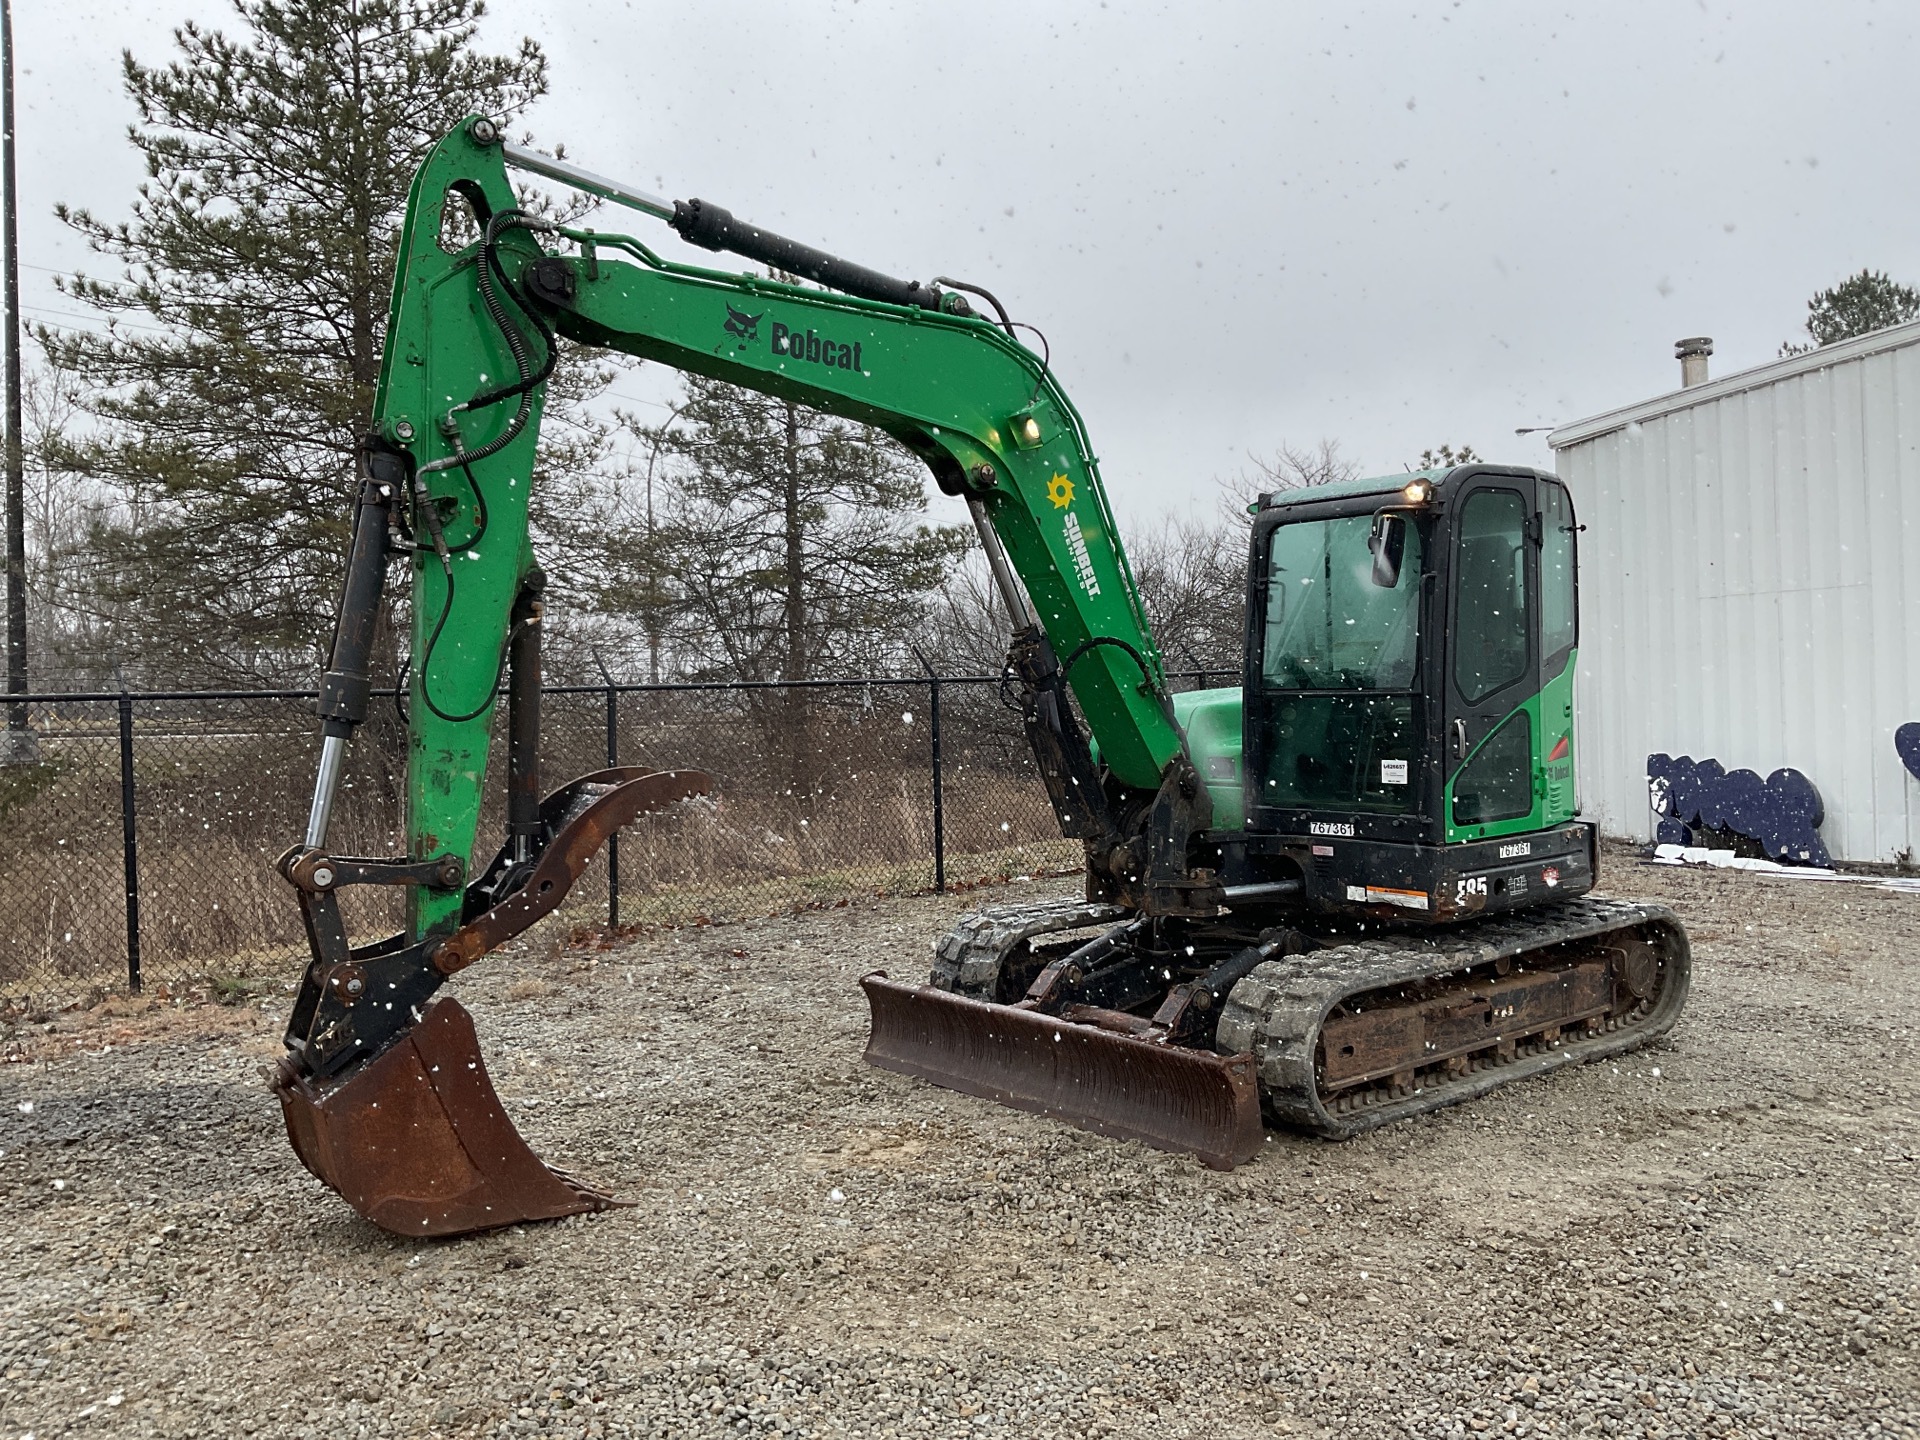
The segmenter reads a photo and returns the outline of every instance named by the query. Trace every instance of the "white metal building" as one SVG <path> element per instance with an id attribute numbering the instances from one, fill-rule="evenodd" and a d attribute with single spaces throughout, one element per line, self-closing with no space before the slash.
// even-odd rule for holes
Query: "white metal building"
<path id="1" fill-rule="evenodd" d="M 1836 860 L 1888 860 L 1917 841 L 1920 792 L 1894 749 L 1894 731 L 1920 714 L 1920 324 L 1916 321 L 1714 380 L 1704 380 L 1704 356 L 1685 361 L 1692 384 L 1674 393 L 1560 428 L 1548 437 L 1586 532 L 1580 536 L 1581 629 L 1576 746 L 1583 811 L 1607 833 L 1645 839 L 1651 834 L 1644 773 L 1649 753 L 1688 754 L 1761 773 L 1789 765 L 1810 776 L 1825 802 L 1821 834 Z"/>

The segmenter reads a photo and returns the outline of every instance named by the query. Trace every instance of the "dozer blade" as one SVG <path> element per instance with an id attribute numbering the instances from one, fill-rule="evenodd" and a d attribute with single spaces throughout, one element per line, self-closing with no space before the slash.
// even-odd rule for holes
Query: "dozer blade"
<path id="1" fill-rule="evenodd" d="M 1264 1139 L 1255 1068 L 1251 1055 L 1226 1056 L 1137 1038 L 1021 1008 L 987 1003 L 936 989 L 898 984 L 878 971 L 861 979 L 871 1008 L 871 1031 L 864 1058 L 870 1064 L 1003 1104 L 1059 1118 L 1090 1131 L 1194 1155 L 1213 1169 L 1227 1170 L 1253 1157 Z"/>
<path id="2" fill-rule="evenodd" d="M 283 1061 L 274 1082 L 293 1146 L 307 1169 L 371 1222 L 398 1235 L 445 1236 L 606 1209 L 623 1203 L 550 1169 L 537 1159 L 508 1119 L 489 1079 L 469 1013 L 453 998 L 439 998 L 403 1038 L 343 1081 L 317 1085 Z"/>

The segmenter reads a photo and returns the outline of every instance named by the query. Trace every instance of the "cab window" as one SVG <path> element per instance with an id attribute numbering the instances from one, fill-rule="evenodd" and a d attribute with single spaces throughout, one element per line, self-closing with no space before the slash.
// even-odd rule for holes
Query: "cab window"
<path id="1" fill-rule="evenodd" d="M 1551 662 L 1573 646 L 1577 639 L 1576 574 L 1576 528 L 1570 496 L 1564 487 L 1556 483 L 1544 482 L 1540 485 L 1542 532 L 1540 559 L 1540 602 L 1543 658 Z"/>
<path id="2" fill-rule="evenodd" d="M 1454 682 L 1463 700 L 1474 704 L 1523 679 L 1527 674 L 1529 622 L 1526 589 L 1526 556 L 1527 508 L 1523 496 L 1514 490 L 1484 489 L 1469 495 L 1459 523 L 1455 592 Z"/>

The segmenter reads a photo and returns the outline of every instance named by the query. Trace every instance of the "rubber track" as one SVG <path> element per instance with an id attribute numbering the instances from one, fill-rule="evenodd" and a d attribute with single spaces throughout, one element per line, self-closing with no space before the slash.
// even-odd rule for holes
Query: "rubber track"
<path id="1" fill-rule="evenodd" d="M 995 1001 L 1002 966 L 1020 944 L 1042 934 L 1118 923 L 1130 913 L 1119 907 L 1070 897 L 1022 906 L 999 907 L 963 915 L 950 930 L 936 941 L 929 984 L 934 988 L 990 1002 Z"/>
<path id="2" fill-rule="evenodd" d="M 1665 906 L 1593 895 L 1429 936 L 1385 936 L 1264 963 L 1234 987 L 1222 1009 L 1215 1047 L 1223 1053 L 1253 1052 L 1257 1060 L 1264 1107 L 1269 1122 L 1306 1129 L 1330 1138 L 1343 1138 L 1475 1097 L 1502 1085 L 1559 1068 L 1624 1053 L 1667 1033 L 1678 1018 L 1690 984 L 1690 950 L 1676 915 Z M 1560 944 L 1642 925 L 1664 933 L 1659 988 L 1649 1004 L 1617 1027 L 1452 1079 L 1427 1075 L 1414 1093 L 1337 1114 L 1328 1111 L 1319 1094 L 1317 1054 L 1321 1024 L 1337 1003 L 1348 997 L 1434 979 Z"/>

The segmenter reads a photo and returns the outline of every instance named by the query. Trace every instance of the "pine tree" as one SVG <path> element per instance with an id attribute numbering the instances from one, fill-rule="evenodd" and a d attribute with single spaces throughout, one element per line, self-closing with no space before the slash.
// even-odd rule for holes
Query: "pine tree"
<path id="1" fill-rule="evenodd" d="M 234 35 L 189 24 L 175 31 L 176 58 L 157 67 L 124 55 L 124 84 L 139 117 L 128 133 L 149 174 L 124 222 L 61 207 L 58 215 L 123 270 L 118 280 L 75 275 L 64 288 L 108 319 L 106 329 L 42 333 L 51 357 L 87 398 L 92 422 L 65 462 L 105 483 L 120 500 L 119 521 L 95 531 L 103 607 L 125 616 L 116 643 L 148 678 L 302 679 L 326 643 L 350 517 L 353 448 L 369 425 L 406 190 L 422 155 L 468 111 L 510 120 L 547 89 L 546 58 L 530 38 L 502 56 L 474 48 L 481 0 L 237 0 Z M 595 446 L 593 425 L 567 427 L 565 394 L 550 400 L 561 444 Z"/>
<path id="2" fill-rule="evenodd" d="M 642 436 L 667 453 L 671 478 L 648 533 L 610 531 L 609 550 L 630 557 L 624 569 L 610 567 L 604 611 L 637 617 L 665 642 L 677 673 L 697 678 L 788 681 L 892 673 L 912 663 L 909 647 L 945 574 L 971 541 L 970 527 L 925 525 L 926 473 L 920 462 L 875 429 L 716 380 L 689 374 L 675 416 Z M 768 718 L 796 791 L 812 786 L 813 742 L 806 692 L 796 688 L 779 697 L 777 714 Z"/>
<path id="3" fill-rule="evenodd" d="M 670 475 L 657 522 L 654 563 L 637 565 L 628 583 L 651 594 L 672 590 L 662 606 L 678 673 L 697 678 L 798 681 L 881 673 L 902 662 L 928 596 L 969 541 L 969 527 L 926 525 L 926 472 L 920 462 L 875 429 L 716 380 L 689 374 L 674 418 L 653 434 L 669 456 Z M 630 609 L 633 595 L 608 595 L 608 610 Z M 612 546 L 626 549 L 632 536 L 610 536 Z"/>
<path id="4" fill-rule="evenodd" d="M 1440 469 L 1480 462 L 1481 458 L 1470 445 L 1462 445 L 1456 449 L 1448 442 L 1442 442 L 1438 447 L 1422 450 L 1418 469 Z"/>
<path id="5" fill-rule="evenodd" d="M 1896 283 L 1884 273 L 1864 269 L 1831 288 L 1817 291 L 1808 302 L 1806 328 L 1811 344 L 1789 341 L 1781 346 L 1781 356 L 1796 355 L 1920 317 L 1920 290 Z"/>

